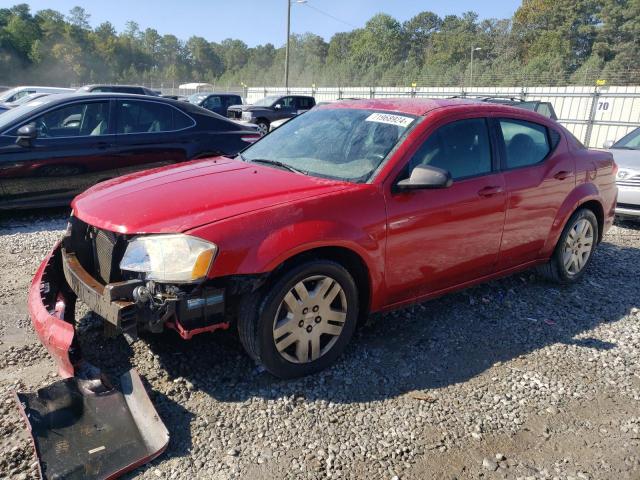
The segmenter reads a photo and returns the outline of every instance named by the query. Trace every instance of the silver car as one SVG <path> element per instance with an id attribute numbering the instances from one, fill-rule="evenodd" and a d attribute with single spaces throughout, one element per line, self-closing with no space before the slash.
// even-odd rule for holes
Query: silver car
<path id="1" fill-rule="evenodd" d="M 615 143 L 611 142 L 605 143 L 604 147 L 613 154 L 615 161 L 619 168 L 617 175 L 616 181 L 618 188 L 618 202 L 616 208 L 616 214 L 625 217 L 634 217 L 640 220 L 640 128 L 637 128 Z"/>

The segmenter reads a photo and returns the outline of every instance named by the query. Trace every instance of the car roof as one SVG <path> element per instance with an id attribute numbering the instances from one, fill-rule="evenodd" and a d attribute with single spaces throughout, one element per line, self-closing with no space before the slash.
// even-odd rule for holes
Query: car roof
<path id="1" fill-rule="evenodd" d="M 476 111 L 493 111 L 516 112 L 521 115 L 525 112 L 536 118 L 546 118 L 534 112 L 502 104 L 485 102 L 475 99 L 445 98 L 441 99 L 421 98 L 386 98 L 384 99 L 370 99 L 348 100 L 317 106 L 316 109 L 336 109 L 340 108 L 377 110 L 403 113 L 411 115 L 422 116 L 436 109 L 460 107 L 466 106 L 471 107 Z"/>
<path id="2" fill-rule="evenodd" d="M 182 105 L 186 102 L 180 102 L 175 100 L 157 96 L 152 96 L 128 93 L 106 92 L 89 93 L 81 92 L 74 92 L 72 93 L 65 93 L 47 96 L 42 99 L 43 104 L 53 105 L 75 99 L 88 99 L 93 100 L 117 98 L 118 99 L 131 99 L 151 101 L 157 101 L 177 105 Z"/>
<path id="3" fill-rule="evenodd" d="M 90 88 L 103 87 L 116 87 L 135 88 L 142 88 L 146 89 L 146 87 L 139 85 L 133 85 L 113 84 L 88 84 L 90 85 L 85 85 L 79 88 L 82 89 Z"/>
<path id="4" fill-rule="evenodd" d="M 224 92 L 197 92 L 191 95 L 200 95 L 207 96 L 211 95 L 228 96 L 240 96 L 242 95 L 238 93 Z"/>

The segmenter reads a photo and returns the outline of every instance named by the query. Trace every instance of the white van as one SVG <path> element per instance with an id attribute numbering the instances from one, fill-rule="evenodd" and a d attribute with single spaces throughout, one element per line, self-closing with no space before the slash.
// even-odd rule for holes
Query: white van
<path id="1" fill-rule="evenodd" d="M 67 88 L 37 86 L 19 86 L 0 93 L 0 103 L 8 102 L 12 102 L 26 95 L 34 93 L 48 93 L 52 94 L 61 93 L 71 93 L 76 90 L 69 88 Z"/>

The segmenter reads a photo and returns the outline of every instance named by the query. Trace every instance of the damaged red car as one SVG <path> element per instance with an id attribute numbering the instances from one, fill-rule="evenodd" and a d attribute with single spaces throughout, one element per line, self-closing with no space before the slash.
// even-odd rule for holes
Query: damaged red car
<path id="1" fill-rule="evenodd" d="M 171 328 L 186 340 L 197 334 L 233 327 L 249 355 L 277 377 L 288 378 L 310 374 L 331 365 L 344 350 L 360 318 L 372 312 L 390 310 L 535 266 L 548 278 L 563 283 L 577 282 L 584 274 L 605 231 L 611 226 L 616 202 L 615 164 L 609 152 L 587 150 L 559 123 L 532 112 L 501 105 L 462 100 L 390 99 L 347 101 L 321 106 L 286 123 L 233 158 L 217 157 L 145 172 L 103 182 L 75 198 L 67 233 L 38 269 L 29 295 L 29 309 L 36 330 L 67 378 L 86 370 L 74 333 L 73 308 L 76 297 L 100 315 L 109 331 L 135 338 L 140 331 L 161 332 Z"/>

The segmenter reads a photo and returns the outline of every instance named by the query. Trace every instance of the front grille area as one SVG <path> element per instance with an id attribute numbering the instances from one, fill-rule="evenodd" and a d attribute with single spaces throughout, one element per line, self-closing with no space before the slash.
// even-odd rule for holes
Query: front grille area
<path id="1" fill-rule="evenodd" d="M 107 283 L 112 279 L 114 271 L 119 267 L 117 265 L 113 266 L 114 260 L 114 251 L 117 244 L 117 240 L 116 235 L 112 232 L 101 230 L 96 230 L 93 240 L 94 246 L 94 251 L 97 267 L 97 271 L 103 281 Z"/>
<path id="2" fill-rule="evenodd" d="M 618 178 L 615 183 L 620 186 L 640 187 L 640 175 L 636 175 L 634 176 L 622 178 Z"/>
<path id="3" fill-rule="evenodd" d="M 227 112 L 227 114 L 228 118 L 233 119 L 239 119 L 241 118 L 242 112 L 240 111 L 232 110 L 228 109 Z"/>
<path id="4" fill-rule="evenodd" d="M 127 240 L 125 236 L 109 231 L 95 228 L 72 216 L 71 222 L 71 235 L 68 241 L 68 245 L 76 254 L 83 268 L 96 279 L 101 280 L 104 284 L 122 280 L 119 264 L 126 248 Z"/>
<path id="5" fill-rule="evenodd" d="M 621 203 L 617 203 L 617 207 L 626 209 L 631 210 L 635 210 L 640 211 L 640 205 L 635 204 Z"/>

